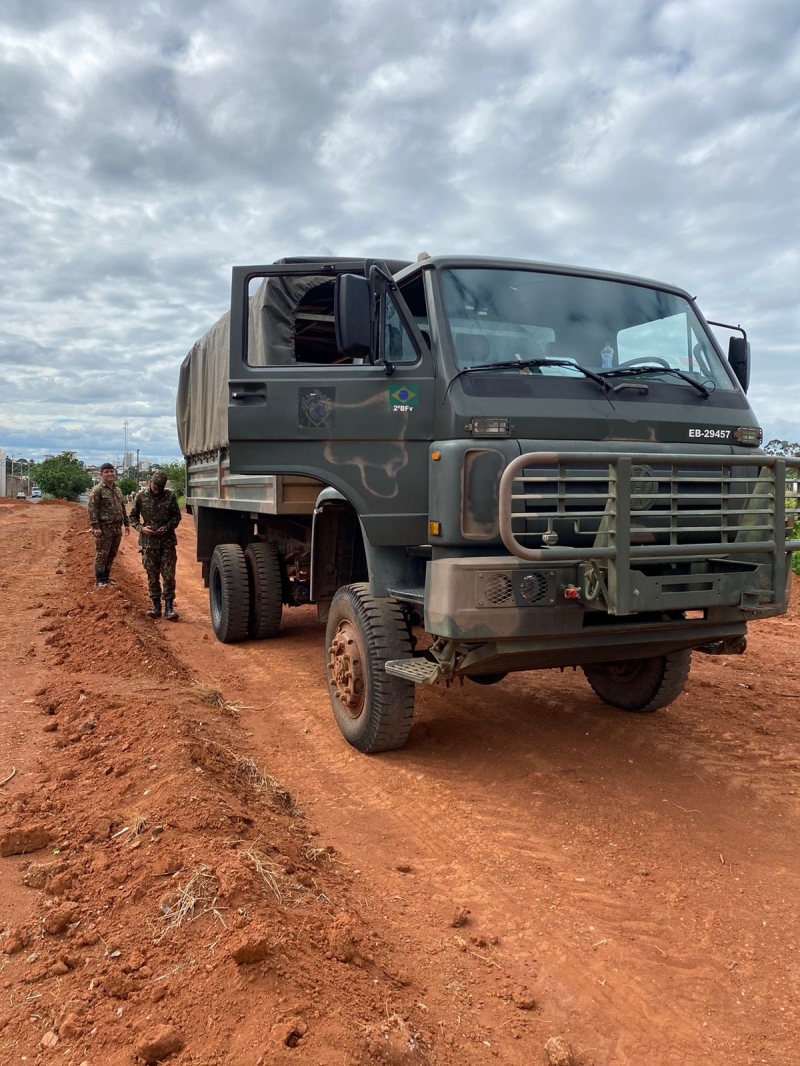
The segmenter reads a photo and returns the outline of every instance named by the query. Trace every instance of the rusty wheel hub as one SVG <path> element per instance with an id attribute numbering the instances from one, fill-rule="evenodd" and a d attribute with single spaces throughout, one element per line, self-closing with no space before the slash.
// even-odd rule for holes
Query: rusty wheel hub
<path id="1" fill-rule="evenodd" d="M 357 630 L 350 621 L 343 621 L 339 624 L 329 647 L 328 680 L 337 700 L 349 716 L 357 719 L 363 710 L 365 697 L 365 688 L 363 668 L 364 658 Z"/>

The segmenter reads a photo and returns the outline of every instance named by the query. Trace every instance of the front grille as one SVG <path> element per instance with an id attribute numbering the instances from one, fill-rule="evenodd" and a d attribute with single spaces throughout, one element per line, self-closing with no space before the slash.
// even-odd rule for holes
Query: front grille
<path id="1" fill-rule="evenodd" d="M 632 542 L 659 546 L 726 545 L 735 541 L 745 527 L 751 539 L 769 540 L 775 523 L 775 480 L 757 467 L 743 467 L 738 459 L 692 467 L 680 463 L 648 462 L 640 456 L 621 470 L 619 461 L 575 462 L 566 460 L 522 467 L 513 479 L 511 524 L 514 537 L 524 544 L 540 544 L 542 535 L 555 532 L 557 545 L 579 547 L 608 544 L 617 535 L 623 510 Z"/>
<path id="2" fill-rule="evenodd" d="M 560 563 L 576 564 L 583 605 L 619 616 L 655 610 L 681 610 L 720 605 L 752 610 L 778 602 L 785 590 L 787 553 L 800 549 L 800 541 L 786 540 L 786 487 L 784 459 L 772 456 L 729 456 L 648 454 L 620 455 L 599 451 L 592 453 L 529 453 L 511 461 L 503 473 L 499 490 L 500 535 L 508 552 L 549 574 Z"/>

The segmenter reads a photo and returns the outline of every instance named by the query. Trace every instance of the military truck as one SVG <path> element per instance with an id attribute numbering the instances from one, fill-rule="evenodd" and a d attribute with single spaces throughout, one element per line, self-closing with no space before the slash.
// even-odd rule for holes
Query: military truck
<path id="1" fill-rule="evenodd" d="M 410 734 L 416 685 L 499 682 L 510 672 L 578 666 L 601 701 L 630 712 L 649 712 L 668 705 L 684 689 L 693 652 L 742 653 L 748 622 L 786 612 L 792 552 L 800 543 L 786 539 L 785 461 L 760 450 L 762 434 L 746 398 L 750 364 L 749 342 L 741 328 L 706 322 L 687 291 L 643 278 L 536 262 L 422 254 L 417 261 L 287 258 L 271 265 L 233 268 L 231 310 L 193 348 L 182 365 L 177 409 L 179 434 L 187 468 L 187 508 L 193 515 L 214 632 L 223 643 L 276 636 L 284 608 L 314 603 L 326 629 L 323 661 L 334 717 L 346 741 L 366 754 L 398 748 Z M 709 325 L 729 330 L 727 358 Z"/>

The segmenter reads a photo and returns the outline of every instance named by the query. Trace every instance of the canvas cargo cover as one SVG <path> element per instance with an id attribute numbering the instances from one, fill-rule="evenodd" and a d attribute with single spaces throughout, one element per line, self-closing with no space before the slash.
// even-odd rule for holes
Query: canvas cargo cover
<path id="1" fill-rule="evenodd" d="M 225 447 L 229 443 L 227 417 L 229 368 L 230 316 L 227 312 L 192 348 L 181 365 L 176 406 L 178 436 L 182 453 L 186 456 L 198 455 Z M 306 294 L 322 285 L 330 286 L 332 312 L 333 275 L 277 276 L 264 279 L 249 301 L 248 342 L 248 362 L 254 366 L 295 364 L 295 336 L 298 304 Z M 352 265 L 354 271 L 363 272 L 363 260 L 333 258 L 322 261 Z M 319 259 L 310 260 L 297 257 L 278 261 L 286 264 L 321 263 Z M 396 272 L 409 264 L 405 261 L 384 260 L 391 271 Z"/>

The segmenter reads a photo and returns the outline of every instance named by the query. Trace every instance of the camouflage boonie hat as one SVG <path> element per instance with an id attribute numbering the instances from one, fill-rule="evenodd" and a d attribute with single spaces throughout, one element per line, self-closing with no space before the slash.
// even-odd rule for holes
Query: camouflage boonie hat
<path id="1" fill-rule="evenodd" d="M 152 475 L 151 482 L 158 489 L 163 489 L 166 485 L 168 479 L 166 474 L 162 471 L 157 471 Z"/>

